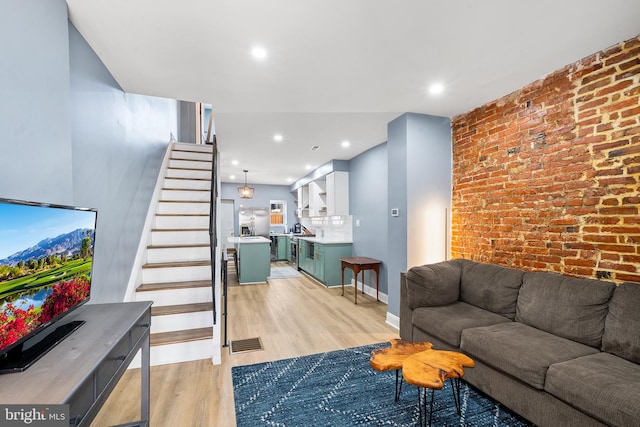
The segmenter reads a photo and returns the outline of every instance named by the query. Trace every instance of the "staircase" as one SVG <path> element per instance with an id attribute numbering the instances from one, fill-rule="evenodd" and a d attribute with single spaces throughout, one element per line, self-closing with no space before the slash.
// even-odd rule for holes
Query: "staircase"
<path id="1" fill-rule="evenodd" d="M 150 243 L 146 249 L 146 264 L 142 265 L 141 282 L 135 293 L 135 301 L 153 301 L 151 329 L 151 365 L 157 365 L 212 358 L 215 346 L 219 347 L 219 338 L 214 339 L 213 324 L 210 239 L 209 235 L 212 156 L 212 146 L 176 143 L 172 147 L 157 208 L 150 235 Z"/>

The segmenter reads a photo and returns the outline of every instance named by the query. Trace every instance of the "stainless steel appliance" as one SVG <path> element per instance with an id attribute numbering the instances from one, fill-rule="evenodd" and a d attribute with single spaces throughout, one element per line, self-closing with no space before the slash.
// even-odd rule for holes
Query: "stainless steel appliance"
<path id="1" fill-rule="evenodd" d="M 241 207 L 239 213 L 239 231 L 241 236 L 258 236 L 269 237 L 269 230 L 270 220 L 268 208 L 250 207 Z"/>
<path id="2" fill-rule="evenodd" d="M 291 254 L 291 263 L 297 270 L 298 266 L 298 237 L 294 236 L 292 236 L 290 240 Z"/>

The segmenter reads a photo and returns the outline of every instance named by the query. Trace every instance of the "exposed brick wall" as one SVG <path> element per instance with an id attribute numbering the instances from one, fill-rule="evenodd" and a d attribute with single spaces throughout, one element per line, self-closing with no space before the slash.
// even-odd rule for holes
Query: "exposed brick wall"
<path id="1" fill-rule="evenodd" d="M 453 161 L 452 256 L 531 270 L 554 271 L 573 276 L 609 278 L 615 281 L 640 281 L 640 36 L 565 67 L 509 95 L 453 119 Z"/>

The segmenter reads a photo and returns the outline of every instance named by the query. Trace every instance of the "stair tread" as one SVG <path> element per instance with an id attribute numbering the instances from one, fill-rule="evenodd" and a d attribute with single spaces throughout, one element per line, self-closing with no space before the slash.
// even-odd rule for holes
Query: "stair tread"
<path id="1" fill-rule="evenodd" d="M 198 162 L 211 163 L 211 160 L 207 159 L 207 160 L 198 159 L 184 158 L 180 158 L 170 157 L 169 161 L 170 160 L 189 161 Z"/>
<path id="2" fill-rule="evenodd" d="M 207 201 L 193 200 L 159 200 L 160 203 L 164 202 L 173 203 L 210 203 L 210 201 L 206 200 Z"/>
<path id="3" fill-rule="evenodd" d="M 209 231 L 209 228 L 170 228 L 154 228 L 150 230 L 153 232 L 172 232 L 191 231 Z"/>
<path id="4" fill-rule="evenodd" d="M 151 334 L 150 339 L 151 346 L 171 344 L 208 339 L 213 337 L 213 327 L 206 327 L 204 328 L 190 329 L 186 330 L 166 332 Z"/>
<path id="5" fill-rule="evenodd" d="M 170 249 L 189 248 L 193 248 L 208 247 L 211 245 L 209 244 L 176 244 L 172 245 L 151 245 L 147 246 L 147 249 Z"/>
<path id="6" fill-rule="evenodd" d="M 153 291 L 164 290 L 185 289 L 190 288 L 211 287 L 212 283 L 211 280 L 199 280 L 197 281 L 174 282 L 160 283 L 153 283 L 143 284 L 138 287 L 136 291 L 139 292 Z"/>
<path id="7" fill-rule="evenodd" d="M 153 263 L 147 263 L 142 266 L 143 269 L 158 268 L 167 268 L 180 267 L 203 266 L 211 266 L 211 262 L 208 260 L 206 261 L 195 261 L 175 262 Z"/>
<path id="8" fill-rule="evenodd" d="M 201 193 L 206 192 L 208 193 L 212 191 L 209 189 L 189 188 L 170 188 L 164 187 L 166 188 L 162 188 L 162 191 L 166 191 L 191 192 L 197 192 Z"/>
<path id="9" fill-rule="evenodd" d="M 199 217 L 204 216 L 208 218 L 209 214 L 203 213 L 185 213 L 181 214 L 173 213 L 157 213 L 154 215 L 158 216 L 167 217 L 185 217 L 183 216 L 190 217 Z"/>
<path id="10" fill-rule="evenodd" d="M 156 316 L 187 313 L 206 311 L 210 311 L 214 308 L 212 302 L 204 302 L 202 303 L 181 304 L 177 305 L 157 306 L 152 306 L 151 312 L 152 316 Z"/>
<path id="11" fill-rule="evenodd" d="M 211 172 L 213 170 L 210 168 L 195 168 L 177 167 L 168 167 L 167 170 L 179 170 L 198 171 L 207 171 Z"/>
<path id="12" fill-rule="evenodd" d="M 169 177 L 165 176 L 165 179 L 177 180 L 192 181 L 211 181 L 211 178 L 203 178 L 183 177 Z"/>

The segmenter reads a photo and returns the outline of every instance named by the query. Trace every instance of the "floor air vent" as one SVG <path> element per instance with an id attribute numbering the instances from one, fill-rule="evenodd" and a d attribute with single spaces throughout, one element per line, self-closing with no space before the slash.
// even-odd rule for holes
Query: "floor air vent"
<path id="1" fill-rule="evenodd" d="M 250 339 L 236 340 L 232 340 L 230 344 L 230 354 L 234 354 L 244 352 L 254 351 L 259 350 L 263 350 L 263 347 L 260 338 L 248 338 Z"/>

